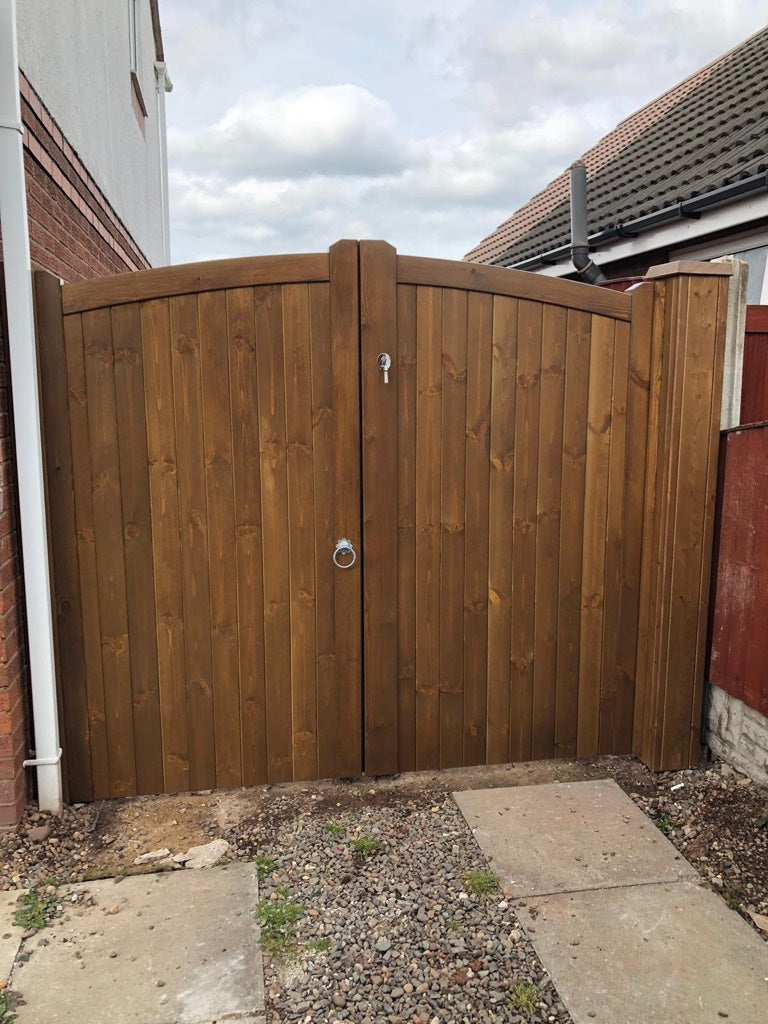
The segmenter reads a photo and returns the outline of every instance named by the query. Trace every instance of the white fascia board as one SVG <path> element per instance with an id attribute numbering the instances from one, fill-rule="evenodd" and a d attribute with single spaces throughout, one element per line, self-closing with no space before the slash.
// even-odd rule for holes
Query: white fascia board
<path id="1" fill-rule="evenodd" d="M 594 261 L 599 267 L 608 268 L 612 263 L 661 248 L 675 249 L 696 245 L 697 241 L 718 232 L 741 229 L 740 235 L 750 233 L 747 229 L 750 224 L 768 217 L 768 192 L 763 192 L 742 200 L 703 211 L 700 219 L 676 220 L 667 225 L 643 232 L 634 238 L 622 239 L 598 249 L 591 254 Z M 543 267 L 534 272 L 545 276 L 560 277 L 575 273 L 569 258 L 556 265 Z M 733 250 L 733 243 L 730 237 L 713 246 L 713 256 L 730 254 Z"/>

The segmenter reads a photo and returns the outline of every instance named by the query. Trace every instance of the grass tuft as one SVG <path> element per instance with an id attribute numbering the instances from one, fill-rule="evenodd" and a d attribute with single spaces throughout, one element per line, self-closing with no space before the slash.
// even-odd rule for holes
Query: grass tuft
<path id="1" fill-rule="evenodd" d="M 675 820 L 666 812 L 653 819 L 656 826 L 665 837 L 669 836 L 670 832 L 673 828 L 677 827 L 679 823 Z"/>
<path id="2" fill-rule="evenodd" d="M 339 838 L 344 835 L 345 829 L 341 824 L 333 821 L 327 821 L 324 826 L 324 832 L 329 835 L 335 838 Z"/>
<path id="3" fill-rule="evenodd" d="M 258 855 L 253 859 L 256 867 L 258 882 L 263 882 L 268 876 L 274 872 L 277 866 L 277 862 L 274 858 L 262 855 Z"/>
<path id="4" fill-rule="evenodd" d="M 19 897 L 13 920 L 15 925 L 25 930 L 40 930 L 48 924 L 58 909 L 59 905 L 59 900 L 56 894 L 42 891 L 40 886 L 33 886 Z"/>
<path id="5" fill-rule="evenodd" d="M 467 891 L 476 895 L 481 895 L 486 896 L 498 891 L 499 885 L 495 875 L 489 871 L 485 870 L 476 870 L 465 873 L 464 880 Z"/>
<path id="6" fill-rule="evenodd" d="M 382 850 L 382 842 L 373 836 L 362 835 L 352 840 L 350 844 L 356 857 L 361 860 L 367 860 Z"/>
<path id="7" fill-rule="evenodd" d="M 540 999 L 540 993 L 538 988 L 530 982 L 519 982 L 512 992 L 510 998 L 511 1007 L 515 1010 L 529 1014 L 533 1013 L 537 1010 Z"/>
<path id="8" fill-rule="evenodd" d="M 17 1019 L 17 1015 L 15 1011 L 17 1003 L 17 995 L 8 989 L 0 991 L 0 1024 L 12 1024 Z"/>
<path id="9" fill-rule="evenodd" d="M 260 902 L 257 909 L 257 916 L 260 929 L 262 948 L 276 960 L 284 960 L 295 959 L 298 951 L 295 933 L 297 921 L 304 915 L 304 908 L 287 897 L 287 889 L 283 888 L 279 891 L 277 899 Z"/>

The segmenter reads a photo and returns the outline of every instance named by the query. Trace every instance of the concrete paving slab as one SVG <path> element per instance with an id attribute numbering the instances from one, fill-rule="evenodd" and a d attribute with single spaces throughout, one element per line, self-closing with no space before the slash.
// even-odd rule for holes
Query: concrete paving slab
<path id="1" fill-rule="evenodd" d="M 79 900 L 68 904 L 53 925 L 23 943 L 10 985 L 25 1001 L 18 1009 L 18 1024 L 209 1024 L 214 1021 L 253 1024 L 263 1020 L 264 999 L 262 966 L 254 911 L 258 900 L 256 875 L 252 865 L 236 864 L 192 872 L 183 871 L 127 877 L 118 884 L 113 880 L 85 883 L 69 889 Z"/>
<path id="2" fill-rule="evenodd" d="M 688 881 L 669 884 L 607 889 L 535 898 L 519 911 L 524 926 L 576 1024 L 724 1024 L 725 1020 L 740 1024 L 766 1024 L 768 1020 L 768 945 L 712 891 Z"/>
<path id="3" fill-rule="evenodd" d="M 506 892 L 514 898 L 602 887 L 697 878 L 695 871 L 614 781 L 593 781 L 459 792 L 453 796 Z"/>
<path id="4" fill-rule="evenodd" d="M 22 929 L 12 923 L 17 907 L 17 902 L 21 893 L 18 889 L 6 892 L 0 892 L 0 980 L 8 982 L 22 939 Z"/>

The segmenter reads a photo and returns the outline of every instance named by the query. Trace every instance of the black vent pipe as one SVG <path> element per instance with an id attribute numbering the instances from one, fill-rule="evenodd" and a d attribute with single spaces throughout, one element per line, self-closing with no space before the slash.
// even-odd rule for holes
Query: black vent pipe
<path id="1" fill-rule="evenodd" d="M 580 277 L 592 285 L 603 284 L 607 278 L 592 260 L 589 254 L 587 219 L 587 179 L 586 168 L 583 162 L 577 160 L 570 168 L 571 253 L 572 262 Z"/>

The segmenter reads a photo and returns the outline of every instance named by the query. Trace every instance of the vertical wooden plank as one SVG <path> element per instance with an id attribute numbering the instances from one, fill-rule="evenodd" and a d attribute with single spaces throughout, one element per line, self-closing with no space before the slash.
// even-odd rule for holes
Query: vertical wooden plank
<path id="1" fill-rule="evenodd" d="M 70 424 L 79 582 L 82 607 L 85 687 L 87 696 L 93 797 L 99 799 L 111 796 L 109 754 L 106 720 L 106 705 L 101 648 L 101 631 L 93 504 L 93 491 L 90 458 L 89 411 L 86 385 L 82 315 L 70 315 L 64 321 L 69 420 Z"/>
<path id="2" fill-rule="evenodd" d="M 588 313 L 570 310 L 567 314 L 567 331 L 561 481 L 561 514 L 559 548 L 559 573 L 555 729 L 554 756 L 565 757 L 576 755 L 579 690 L 580 636 L 587 424 L 591 338 L 591 319 Z"/>
<path id="3" fill-rule="evenodd" d="M 317 694 L 316 671 L 313 459 L 312 444 L 312 374 L 310 336 L 309 285 L 298 284 L 283 286 L 286 423 L 286 467 L 288 490 L 288 524 L 293 762 L 295 779 L 312 779 L 317 777 Z"/>
<path id="4" fill-rule="evenodd" d="M 202 376 L 197 294 L 170 298 L 170 317 L 180 519 L 182 543 L 182 585 L 185 627 L 187 702 L 191 787 L 196 790 L 214 787 L 216 782 L 212 649 L 210 623 L 210 597 L 208 531 L 203 425 Z"/>
<path id="5" fill-rule="evenodd" d="M 359 554 L 362 550 L 360 354 L 359 246 L 357 242 L 344 240 L 330 248 L 330 278 L 331 354 L 333 369 L 333 487 L 335 507 L 334 541 L 344 536 L 351 540 Z M 359 560 L 352 570 L 334 570 L 336 678 L 336 734 L 348 738 L 335 746 L 336 775 L 347 777 L 359 774 L 363 766 L 362 595 L 362 568 Z M 324 552 L 324 558 L 329 559 L 332 552 Z"/>
<path id="6" fill-rule="evenodd" d="M 504 763 L 510 757 L 510 727 L 512 563 L 512 528 L 514 505 L 514 472 L 518 302 L 514 299 L 495 296 L 493 308 L 493 333 L 490 432 L 488 615 L 488 656 L 487 733 L 486 754 L 488 763 Z"/>
<path id="7" fill-rule="evenodd" d="M 265 783 L 268 777 L 267 766 L 266 705 L 264 669 L 264 620 L 262 528 L 257 371 L 253 288 L 241 288 L 227 291 L 227 330 L 229 350 L 229 383 L 232 421 L 235 546 L 237 589 L 238 670 L 240 702 L 240 743 L 242 762 L 242 779 L 244 786 Z"/>
<path id="8" fill-rule="evenodd" d="M 722 400 L 725 340 L 727 327 L 729 279 L 720 277 L 717 282 L 717 304 L 712 351 L 712 378 L 710 402 L 709 438 L 704 498 L 704 518 L 702 534 L 696 649 L 693 673 L 692 701 L 689 731 L 689 747 L 685 764 L 692 767 L 699 763 L 701 753 L 701 722 L 703 710 L 703 694 L 707 649 L 707 636 L 713 560 L 711 556 L 714 536 L 719 454 L 719 429 Z M 685 751 L 681 749 L 681 756 L 685 759 Z M 760 657 L 759 661 L 761 668 L 763 663 Z"/>
<path id="9" fill-rule="evenodd" d="M 177 481 L 176 432 L 175 428 L 169 304 L 165 298 L 141 304 L 142 343 L 152 539 L 154 558 L 154 600 L 156 612 L 155 628 L 158 657 L 159 693 L 165 792 L 189 790 L 190 786 L 183 598 L 181 578 L 181 530 Z"/>
<path id="10" fill-rule="evenodd" d="M 467 377 L 467 292 L 446 288 L 443 292 L 441 438 L 440 529 L 440 768 L 453 767 L 462 764 L 463 744 L 463 658 L 464 652 L 463 609 L 465 560 L 464 555 L 465 525 L 464 521 Z"/>
<path id="11" fill-rule="evenodd" d="M 664 707 L 667 679 L 665 668 L 670 622 L 670 579 L 673 563 L 675 498 L 673 487 L 680 461 L 680 418 L 678 414 L 684 374 L 680 371 L 685 357 L 677 325 L 687 322 L 689 293 L 682 278 L 670 279 L 662 339 L 662 379 L 658 441 L 660 452 L 657 471 L 657 503 L 653 542 L 655 560 L 651 594 L 651 630 L 648 655 L 650 681 L 649 692 L 649 715 L 647 723 L 645 748 L 649 762 L 655 765 L 661 765 L 664 728 Z"/>
<path id="12" fill-rule="evenodd" d="M 617 655 L 617 697 L 614 748 L 617 753 L 629 754 L 632 750 L 633 719 L 637 676 L 636 667 L 639 619 L 643 504 L 649 405 L 651 342 L 653 315 L 653 285 L 645 284 L 633 292 L 633 305 L 630 339 L 626 445 L 626 457 L 621 585 Z"/>
<path id="13" fill-rule="evenodd" d="M 241 747 L 237 591 L 236 539 L 235 535 L 232 424 L 230 393 L 229 347 L 227 341 L 227 294 L 222 291 L 200 293 L 198 303 L 203 422 L 204 478 L 206 496 L 210 599 L 210 618 L 216 786 L 233 787 L 243 784 Z"/>
<path id="14" fill-rule="evenodd" d="M 83 333 L 86 385 L 88 397 L 88 422 L 93 490 L 93 517 L 96 546 L 97 582 L 101 631 L 101 647 L 110 771 L 110 794 L 115 797 L 136 794 L 136 771 L 134 747 L 133 706 L 128 630 L 120 474 L 115 397 L 114 364 L 110 310 L 106 308 L 83 314 Z"/>
<path id="15" fill-rule="evenodd" d="M 289 781 L 293 776 L 289 557 L 286 539 L 288 527 L 288 500 L 286 462 L 285 387 L 282 292 L 279 286 L 262 286 L 255 289 L 255 322 L 261 468 L 261 495 L 265 626 L 264 631 L 268 761 L 267 771 L 269 782 Z"/>
<path id="16" fill-rule="evenodd" d="M 535 629 L 535 586 L 537 530 L 536 514 L 538 457 L 540 421 L 539 417 L 541 380 L 542 309 L 540 303 L 520 301 L 518 312 L 518 358 L 517 362 L 513 534 L 510 741 L 510 760 L 517 761 L 530 759 L 532 752 L 533 672 Z"/>
<path id="17" fill-rule="evenodd" d="M 656 573 L 655 543 L 659 531 L 658 488 L 660 477 L 660 450 L 663 372 L 663 355 L 665 328 L 667 317 L 667 282 L 659 281 L 647 286 L 652 292 L 652 310 L 649 396 L 646 441 L 646 461 L 641 542 L 641 557 L 635 699 L 632 748 L 633 753 L 647 761 L 650 756 L 648 749 L 648 725 L 651 714 L 652 698 L 652 653 L 654 634 L 652 610 Z"/>
<path id="18" fill-rule="evenodd" d="M 49 547 L 56 634 L 57 686 L 63 725 L 64 764 L 70 800 L 77 801 L 91 800 L 93 795 L 88 699 L 83 670 L 85 656 L 78 562 L 71 435 L 68 407 L 68 384 L 60 281 L 50 273 L 38 271 L 34 273 L 35 311 L 45 460 L 49 526 Z"/>
<path id="19" fill-rule="evenodd" d="M 398 736 L 398 655 L 397 460 L 397 367 L 398 363 L 396 289 L 396 252 L 385 242 L 360 242 L 361 384 L 362 402 L 364 555 L 363 559 L 366 771 L 373 775 L 397 772 Z M 392 367 L 387 385 L 376 361 L 378 352 L 389 352 Z"/>
<path id="20" fill-rule="evenodd" d="M 585 478 L 583 561 L 581 609 L 577 756 L 591 756 L 597 753 L 599 744 L 599 714 L 604 604 L 608 479 L 611 433 L 611 395 L 612 391 L 615 323 L 608 318 L 592 316 L 592 327 Z"/>
<path id="21" fill-rule="evenodd" d="M 532 757 L 536 759 L 552 758 L 555 751 L 555 720 L 557 685 L 557 665 L 560 521 L 567 313 L 564 308 L 546 305 L 543 310 L 541 389 L 538 468 L 537 473 L 537 521 L 534 654 L 533 667 L 533 712 Z"/>
<path id="22" fill-rule="evenodd" d="M 465 525 L 464 640 L 464 691 L 462 764 L 469 765 L 485 763 L 487 739 L 488 617 L 491 377 L 493 353 L 493 296 L 469 293 L 467 312 L 466 456 Z"/>
<path id="23" fill-rule="evenodd" d="M 718 302 L 718 278 L 692 277 L 681 282 L 687 298 L 682 307 L 687 315 L 676 326 L 682 356 L 678 372 L 682 378 L 679 399 L 673 414 L 679 421 L 679 456 L 672 481 L 674 508 L 671 525 L 674 533 L 670 539 L 669 624 L 663 656 L 663 671 L 665 675 L 664 714 L 661 753 L 662 764 L 673 769 L 687 767 L 691 742 L 692 707 L 699 631 L 703 545 L 706 515 L 711 521 L 714 492 L 707 494 L 716 370 Z"/>
<path id="24" fill-rule="evenodd" d="M 416 563 L 417 567 L 416 624 L 416 769 L 437 768 L 440 763 L 440 460 L 441 407 L 442 401 L 441 340 L 443 293 L 441 289 L 418 287 L 417 292 L 417 333 L 416 346 L 417 368 L 416 451 Z"/>
<path id="25" fill-rule="evenodd" d="M 602 670 L 600 679 L 598 751 L 602 753 L 614 753 L 620 682 L 619 676 L 618 649 L 621 594 L 622 554 L 625 542 L 623 530 L 626 462 L 626 439 L 629 368 L 629 325 L 623 322 L 615 322 L 614 358 L 611 406 L 611 433 L 607 486 L 603 631 L 602 648 Z"/>
<path id="26" fill-rule="evenodd" d="M 154 588 L 148 586 L 154 573 L 149 485 L 147 435 L 145 408 L 140 305 L 136 303 L 114 307 L 111 314 L 114 356 L 115 391 L 125 553 L 125 567 L 133 708 L 137 791 L 147 794 L 162 792 L 164 787 Z"/>
<path id="27" fill-rule="evenodd" d="M 416 475 L 416 416 L 417 394 L 416 367 L 417 358 L 416 325 L 417 318 L 415 286 L 400 285 L 398 289 L 398 341 L 399 355 L 397 367 L 398 406 L 398 705 L 399 770 L 412 771 L 416 769 Z"/>
<path id="28" fill-rule="evenodd" d="M 316 668 L 318 777 L 327 778 L 336 775 L 336 748 L 341 743 L 354 743 L 360 726 L 353 728 L 352 732 L 340 734 L 337 725 L 337 703 L 336 622 L 334 592 L 336 570 L 330 557 L 337 539 L 335 535 L 336 515 L 334 485 L 333 361 L 331 349 L 330 320 L 330 284 L 312 284 L 309 289 L 311 386 L 312 458 L 314 505 L 315 624 Z"/>

